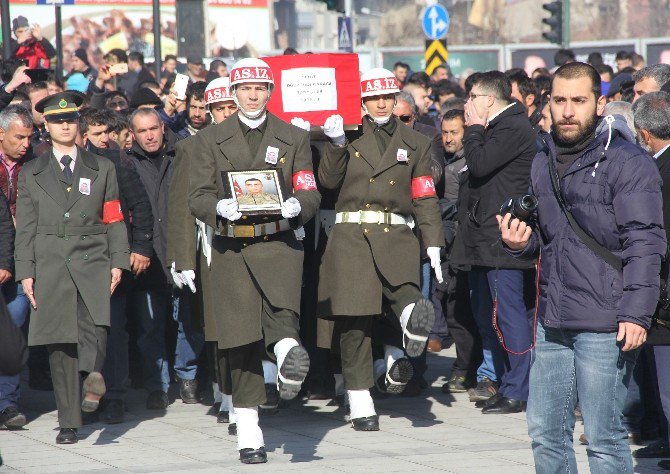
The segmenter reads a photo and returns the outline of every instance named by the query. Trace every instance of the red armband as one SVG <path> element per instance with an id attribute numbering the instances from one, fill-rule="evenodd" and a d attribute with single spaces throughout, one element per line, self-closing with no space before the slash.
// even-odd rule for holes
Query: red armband
<path id="1" fill-rule="evenodd" d="M 124 220 L 119 200 L 114 200 L 105 202 L 103 206 L 103 217 L 102 215 L 103 224 L 109 224 L 119 222 L 123 222 Z"/>
<path id="2" fill-rule="evenodd" d="M 313 172 L 305 170 L 293 174 L 292 180 L 293 180 L 293 191 L 303 190 L 308 191 L 317 190 L 316 182 L 315 177 Z"/>
<path id="3" fill-rule="evenodd" d="M 416 199 L 431 196 L 436 196 L 436 192 L 434 182 L 432 176 L 420 176 L 422 177 L 412 178 L 412 199 Z"/>

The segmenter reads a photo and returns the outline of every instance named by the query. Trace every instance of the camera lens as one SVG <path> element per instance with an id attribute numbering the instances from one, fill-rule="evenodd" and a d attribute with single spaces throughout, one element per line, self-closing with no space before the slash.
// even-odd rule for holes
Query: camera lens
<path id="1" fill-rule="evenodd" d="M 537 207 L 537 199 L 535 196 L 531 195 L 526 195 L 521 198 L 521 205 L 526 211 L 531 212 L 535 211 Z"/>

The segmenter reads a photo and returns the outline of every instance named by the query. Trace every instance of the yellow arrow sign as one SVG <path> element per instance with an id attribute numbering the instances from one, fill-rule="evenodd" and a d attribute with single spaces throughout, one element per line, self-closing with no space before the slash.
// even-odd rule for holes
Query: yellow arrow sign
<path id="1" fill-rule="evenodd" d="M 432 74 L 435 68 L 440 65 L 447 62 L 448 56 L 447 45 L 446 40 L 430 40 L 426 42 L 426 48 L 424 57 L 425 59 L 425 70 L 428 75 Z"/>

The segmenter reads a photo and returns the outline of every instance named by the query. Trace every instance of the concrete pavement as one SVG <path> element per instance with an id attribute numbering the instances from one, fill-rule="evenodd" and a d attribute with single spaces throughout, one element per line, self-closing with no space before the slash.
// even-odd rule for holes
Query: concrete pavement
<path id="1" fill-rule="evenodd" d="M 276 414 L 260 418 L 270 459 L 266 465 L 246 466 L 239 463 L 235 437 L 227 435 L 227 424 L 216 424 L 216 417 L 207 414 L 209 407 L 205 405 L 185 405 L 178 399 L 163 414 L 144 409 L 145 392 L 130 389 L 128 396 L 126 422 L 117 425 L 93 424 L 80 429 L 80 440 L 77 445 L 55 446 L 57 424 L 53 393 L 23 390 L 22 408 L 31 421 L 22 431 L 0 431 L 0 451 L 5 463 L 0 472 L 17 471 L 31 473 L 58 472 L 269 472 L 276 473 L 302 471 L 314 473 L 432 472 L 518 474 L 535 472 L 524 414 L 504 415 L 483 415 L 468 401 L 467 394 L 446 395 L 439 390 L 449 372 L 455 353 L 453 347 L 437 355 L 429 354 L 429 370 L 427 377 L 432 385 L 425 397 L 413 398 L 395 397 L 376 401 L 382 431 L 366 433 L 356 432 L 345 422 L 344 413 L 325 401 L 296 402 Z M 636 461 L 636 472 L 644 473 L 659 472 L 656 459 Z M 575 442 L 580 472 L 589 472 L 585 448 Z M 582 424 L 577 423 L 575 439 L 583 432 Z"/>

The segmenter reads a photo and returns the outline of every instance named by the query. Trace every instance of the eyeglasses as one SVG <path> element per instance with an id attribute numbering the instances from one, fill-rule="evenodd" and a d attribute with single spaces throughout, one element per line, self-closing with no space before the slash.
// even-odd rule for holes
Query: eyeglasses
<path id="1" fill-rule="evenodd" d="M 404 123 L 409 123 L 412 119 L 413 117 L 410 115 L 402 115 L 397 117 Z"/>
<path id="2" fill-rule="evenodd" d="M 476 94 L 470 93 L 468 96 L 470 100 L 474 100 L 478 97 L 483 97 L 491 95 L 489 94 Z"/>
<path id="3" fill-rule="evenodd" d="M 125 101 L 112 101 L 114 102 L 110 102 L 106 105 L 110 108 L 126 108 L 128 107 L 128 103 Z"/>

